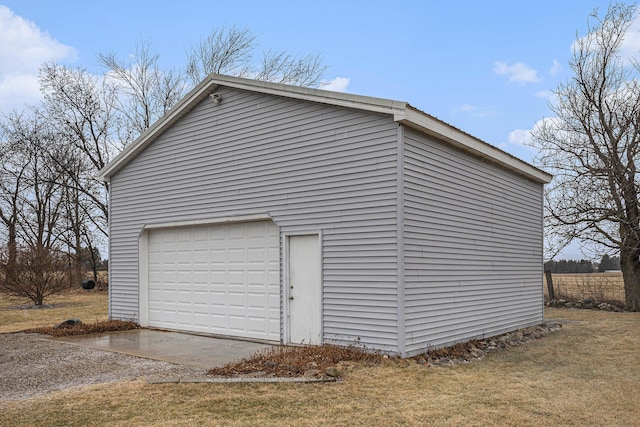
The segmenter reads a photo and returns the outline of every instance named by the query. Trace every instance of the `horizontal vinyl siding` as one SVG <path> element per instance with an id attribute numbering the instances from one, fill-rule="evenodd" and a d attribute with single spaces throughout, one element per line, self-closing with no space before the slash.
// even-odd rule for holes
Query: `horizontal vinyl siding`
<path id="1" fill-rule="evenodd" d="M 256 214 L 269 214 L 282 232 L 321 231 L 323 238 L 323 332 L 325 340 L 346 344 L 356 341 L 375 347 L 393 351 L 396 347 L 396 238 L 396 125 L 391 117 L 219 87 L 223 101 L 217 105 L 205 100 L 169 129 L 111 179 L 111 239 L 112 317 L 137 318 L 138 303 L 137 290 L 138 276 L 137 253 L 138 235 L 145 224 L 198 220 Z"/>
<path id="2" fill-rule="evenodd" d="M 405 132 L 404 233 L 405 261 L 405 329 L 408 355 L 415 354 L 428 349 L 478 337 L 495 335 L 542 321 L 542 186 L 412 131 Z"/>

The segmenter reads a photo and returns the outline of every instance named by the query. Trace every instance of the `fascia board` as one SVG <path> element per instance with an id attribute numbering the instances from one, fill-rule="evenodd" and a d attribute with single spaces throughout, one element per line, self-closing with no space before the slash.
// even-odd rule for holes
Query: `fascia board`
<path id="1" fill-rule="evenodd" d="M 394 115 L 394 120 L 398 122 L 444 141 L 456 147 L 479 157 L 484 158 L 505 168 L 525 176 L 540 183 L 549 183 L 553 176 L 507 153 L 455 128 L 412 107 L 409 106 L 404 112 Z"/>
<path id="2" fill-rule="evenodd" d="M 400 113 L 404 111 L 408 104 L 404 102 L 381 98 L 350 94 L 296 86 L 285 85 L 274 83 L 227 76 L 213 75 L 210 80 L 221 86 L 286 97 L 294 99 L 327 104 L 367 111 L 386 114 L 391 114 Z"/>

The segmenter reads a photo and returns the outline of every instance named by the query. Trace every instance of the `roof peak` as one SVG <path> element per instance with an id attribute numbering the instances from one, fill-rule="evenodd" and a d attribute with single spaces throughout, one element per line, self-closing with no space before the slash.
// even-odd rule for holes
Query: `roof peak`
<path id="1" fill-rule="evenodd" d="M 121 152 L 99 172 L 100 178 L 106 181 L 132 159 L 158 136 L 188 112 L 194 106 L 215 92 L 218 87 L 227 87 L 273 95 L 384 114 L 391 114 L 395 121 L 425 133 L 472 154 L 486 159 L 501 166 L 539 182 L 545 183 L 551 180 L 551 175 L 487 143 L 411 106 L 407 102 L 381 98 L 303 87 L 216 74 L 210 74 L 168 112 Z"/>

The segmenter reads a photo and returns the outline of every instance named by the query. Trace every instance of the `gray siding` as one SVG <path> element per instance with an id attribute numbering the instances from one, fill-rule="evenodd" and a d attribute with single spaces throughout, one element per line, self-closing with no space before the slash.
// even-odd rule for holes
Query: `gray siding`
<path id="1" fill-rule="evenodd" d="M 407 129 L 405 133 L 405 153 L 404 211 L 406 351 L 409 356 L 422 350 L 478 337 L 495 335 L 542 321 L 542 184 L 532 182 Z"/>
<path id="2" fill-rule="evenodd" d="M 392 351 L 397 348 L 396 253 L 396 126 L 392 117 L 219 87 L 223 100 L 218 106 L 205 99 L 111 178 L 111 300 L 110 313 L 112 317 L 138 319 L 138 235 L 145 224 L 198 220 L 268 213 L 282 232 L 321 230 L 323 238 L 323 332 L 325 340 L 346 344 L 358 340 L 367 345 Z"/>

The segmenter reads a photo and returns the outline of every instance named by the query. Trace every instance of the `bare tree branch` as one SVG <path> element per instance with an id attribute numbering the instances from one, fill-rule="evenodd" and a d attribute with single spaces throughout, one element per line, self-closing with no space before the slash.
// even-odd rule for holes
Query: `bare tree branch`
<path id="1" fill-rule="evenodd" d="M 258 80 L 307 87 L 316 87 L 321 83 L 322 77 L 327 68 L 322 62 L 320 54 L 299 56 L 280 51 L 270 50 L 263 52 L 261 58 L 256 61 L 254 52 L 257 47 L 257 37 L 246 28 L 232 27 L 225 27 L 215 29 L 195 47 L 190 51 L 188 61 L 187 74 L 194 85 L 198 84 L 208 75 L 212 73 L 252 78 Z"/>
<path id="2" fill-rule="evenodd" d="M 119 60 L 114 53 L 98 54 L 98 60 L 108 71 L 106 77 L 106 83 L 114 94 L 112 98 L 114 108 L 120 115 L 118 134 L 121 143 L 126 145 L 142 133 L 179 101 L 184 95 L 186 88 L 183 76 L 174 70 L 160 70 L 159 65 L 159 54 L 152 53 L 150 42 L 141 40 L 136 43 L 134 54 L 128 62 Z"/>
<path id="3" fill-rule="evenodd" d="M 188 57 L 187 74 L 195 86 L 211 73 L 248 77 L 252 69 L 252 58 L 257 36 L 252 34 L 248 28 L 230 27 L 225 26 L 220 29 L 215 29 L 196 46 L 190 52 Z"/>

